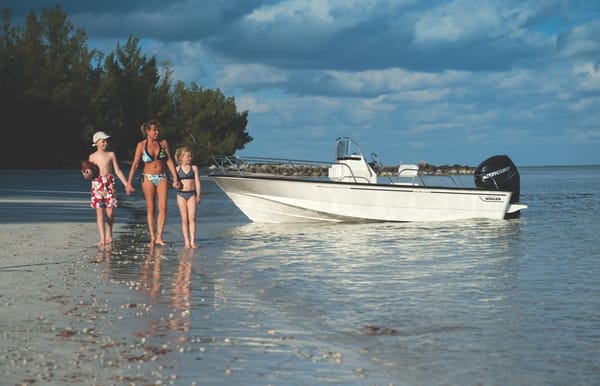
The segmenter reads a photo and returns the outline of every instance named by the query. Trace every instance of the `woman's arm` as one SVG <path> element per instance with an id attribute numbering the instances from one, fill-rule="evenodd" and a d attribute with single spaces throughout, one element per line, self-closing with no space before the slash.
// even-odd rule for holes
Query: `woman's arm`
<path id="1" fill-rule="evenodd" d="M 173 181 L 173 185 L 176 189 L 180 189 L 180 181 L 176 171 L 174 162 L 173 161 L 167 140 L 163 139 L 161 142 L 161 146 L 165 149 L 166 152 L 168 157 L 166 161 L 167 166 L 172 176 Z"/>

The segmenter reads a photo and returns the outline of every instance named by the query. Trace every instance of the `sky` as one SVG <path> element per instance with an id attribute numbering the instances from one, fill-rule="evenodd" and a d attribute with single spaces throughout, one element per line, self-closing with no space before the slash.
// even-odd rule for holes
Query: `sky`
<path id="1" fill-rule="evenodd" d="M 253 139 L 238 155 L 330 161 L 335 157 L 335 138 L 349 135 L 368 157 L 375 152 L 385 165 L 425 161 L 434 165 L 457 164 L 475 166 L 492 155 L 506 154 L 519 166 L 572 165 L 600 165 L 600 0 L 447 0 L 224 0 L 85 0 L 46 1 L 0 0 L 0 8 L 12 10 L 12 23 L 21 24 L 28 13 L 59 4 L 72 23 L 86 32 L 89 46 L 108 54 L 132 35 L 139 38 L 144 53 L 170 65 L 174 80 L 222 91 L 225 96 L 234 98 L 239 112 L 249 110 L 247 130 Z"/>

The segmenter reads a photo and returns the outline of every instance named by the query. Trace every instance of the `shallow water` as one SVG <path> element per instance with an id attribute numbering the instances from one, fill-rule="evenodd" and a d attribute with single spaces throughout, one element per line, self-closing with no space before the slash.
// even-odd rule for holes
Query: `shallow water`
<path id="1" fill-rule="evenodd" d="M 172 245 L 150 251 L 145 245 L 147 239 L 142 194 L 123 198 L 123 208 L 118 210 L 118 221 L 129 224 L 121 229 L 111 253 L 98 253 L 107 281 L 116 288 L 113 296 L 129 295 L 121 303 L 129 302 L 146 315 L 146 323 L 131 326 L 131 336 L 143 336 L 158 347 L 178 347 L 157 359 L 155 365 L 169 369 L 181 383 L 294 385 L 307 383 L 429 385 L 525 385 L 596 385 L 600 379 L 600 281 L 600 215 L 600 167 L 521 168 L 521 200 L 530 206 L 519 219 L 504 221 L 470 221 L 446 223 L 376 224 L 265 225 L 249 223 L 208 178 L 203 176 L 203 199 L 199 208 L 198 237 L 201 247 L 196 251 L 184 250 L 174 195 L 170 199 L 166 238 Z M 32 192 L 26 185 L 4 183 L 28 174 L 0 171 L 0 221 L 9 221 L 20 190 L 27 190 L 46 208 L 37 217 L 50 217 L 65 213 L 65 204 L 81 217 L 95 221 L 92 209 L 75 210 L 87 204 L 87 182 L 67 171 L 43 172 L 53 177 L 42 180 Z M 37 216 L 23 210 L 18 217 L 22 221 L 34 221 Z M 48 199 L 57 195 L 72 201 L 51 203 Z M 97 235 L 89 235 L 92 244 Z"/>

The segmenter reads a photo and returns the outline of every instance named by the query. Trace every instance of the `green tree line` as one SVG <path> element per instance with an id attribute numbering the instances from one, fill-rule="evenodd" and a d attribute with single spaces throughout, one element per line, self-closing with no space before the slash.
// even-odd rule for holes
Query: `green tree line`
<path id="1" fill-rule="evenodd" d="M 13 26 L 10 10 L 3 10 L 0 37 L 0 108 L 3 124 L 3 149 L 0 153 L 0 168 L 54 168 L 75 166 L 92 151 L 91 136 L 96 130 L 103 130 L 112 136 L 111 145 L 120 160 L 131 160 L 136 143 L 142 138 L 141 124 L 153 118 L 159 119 L 163 125 L 162 136 L 168 138 L 173 152 L 177 146 L 189 146 L 199 164 L 208 163 L 211 154 L 232 154 L 253 140 L 246 130 L 248 111 L 238 112 L 234 97 L 225 97 L 219 89 L 205 89 L 193 82 L 189 85 L 172 79 L 172 71 L 167 64 L 157 65 L 156 56 L 148 57 L 142 52 L 138 37 L 130 36 L 125 43 L 118 42 L 115 50 L 107 54 L 87 48 L 87 35 L 81 28 L 76 29 L 58 5 L 53 8 L 43 9 L 39 18 L 32 10 L 22 26 Z"/>

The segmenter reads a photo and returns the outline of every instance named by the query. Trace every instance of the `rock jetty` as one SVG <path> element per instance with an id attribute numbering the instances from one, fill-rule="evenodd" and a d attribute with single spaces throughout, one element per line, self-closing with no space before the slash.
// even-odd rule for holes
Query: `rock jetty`
<path id="1" fill-rule="evenodd" d="M 328 177 L 328 165 L 298 165 L 282 164 L 258 163 L 248 164 L 244 163 L 237 166 L 241 172 L 289 176 L 293 176 Z M 474 167 L 459 164 L 435 166 L 424 161 L 418 163 L 419 173 L 423 175 L 463 175 L 474 174 Z M 376 165 L 370 164 L 379 176 L 395 176 L 398 172 L 398 166 L 385 166 L 379 167 Z"/>

